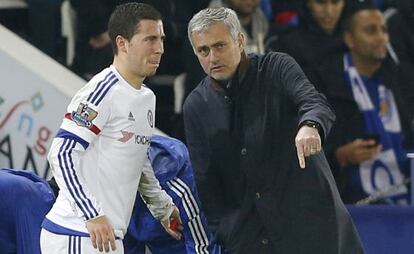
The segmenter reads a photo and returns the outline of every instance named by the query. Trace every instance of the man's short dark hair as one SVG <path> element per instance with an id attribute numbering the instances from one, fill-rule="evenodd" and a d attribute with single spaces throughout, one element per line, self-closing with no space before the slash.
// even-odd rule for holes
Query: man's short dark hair
<path id="1" fill-rule="evenodd" d="M 118 53 L 116 42 L 116 37 L 120 35 L 125 38 L 129 41 L 139 30 L 139 22 L 142 20 L 153 20 L 157 21 L 162 19 L 160 12 L 151 6 L 147 4 L 141 3 L 128 3 L 117 6 L 111 15 L 108 24 L 108 30 L 109 36 L 111 40 L 113 51 L 115 55 Z"/>
<path id="2" fill-rule="evenodd" d="M 365 10 L 378 10 L 377 6 L 375 4 L 372 0 L 347 0 L 347 4 L 344 15 L 343 30 L 345 32 L 352 32 L 354 26 L 353 21 L 353 17 L 359 12 Z"/>

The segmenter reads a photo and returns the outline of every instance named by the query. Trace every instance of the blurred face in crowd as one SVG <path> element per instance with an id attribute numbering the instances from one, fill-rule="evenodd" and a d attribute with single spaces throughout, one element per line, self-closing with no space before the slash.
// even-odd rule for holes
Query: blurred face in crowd
<path id="1" fill-rule="evenodd" d="M 238 15 L 241 16 L 249 16 L 253 14 L 259 6 L 260 4 L 260 0 L 226 0 L 225 2 L 231 9 L 235 10 Z"/>
<path id="2" fill-rule="evenodd" d="M 389 38 L 384 17 L 380 11 L 376 10 L 363 10 L 356 13 L 351 20 L 351 24 L 350 31 L 345 32 L 345 42 L 352 53 L 357 55 L 362 58 L 373 61 L 381 61 L 387 56 L 387 45 L 389 41 Z"/>
<path id="3" fill-rule="evenodd" d="M 121 36 L 118 36 L 117 41 L 119 40 L 119 51 L 124 52 L 125 54 L 127 64 L 132 72 L 136 75 L 143 78 L 154 75 L 160 64 L 162 54 L 164 53 L 164 48 L 163 43 L 165 36 L 163 28 L 163 24 L 161 20 L 141 20 L 139 23 L 137 32 L 129 41 Z"/>
<path id="4" fill-rule="evenodd" d="M 217 22 L 201 32 L 192 32 L 191 37 L 194 50 L 206 74 L 217 80 L 227 80 L 234 74 L 240 61 L 244 43 L 244 36 L 240 33 L 236 39 L 232 38 L 229 28 L 222 22 Z"/>
<path id="5" fill-rule="evenodd" d="M 327 33 L 332 33 L 336 27 L 338 23 L 344 8 L 345 0 L 308 0 L 308 7 L 310 11 L 312 16 L 320 27 Z"/>

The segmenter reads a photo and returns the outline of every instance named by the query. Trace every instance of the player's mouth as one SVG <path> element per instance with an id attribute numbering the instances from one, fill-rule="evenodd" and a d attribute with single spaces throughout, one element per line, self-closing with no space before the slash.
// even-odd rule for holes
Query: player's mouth
<path id="1" fill-rule="evenodd" d="M 160 61 L 151 61 L 149 62 L 152 66 L 153 65 L 157 67 L 160 65 Z"/>

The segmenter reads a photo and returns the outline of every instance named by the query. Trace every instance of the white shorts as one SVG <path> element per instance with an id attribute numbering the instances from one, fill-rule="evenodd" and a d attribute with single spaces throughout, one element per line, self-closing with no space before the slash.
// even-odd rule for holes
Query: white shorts
<path id="1" fill-rule="evenodd" d="M 103 252 L 99 252 L 99 249 L 94 249 L 91 241 L 89 237 L 72 236 L 66 235 L 56 234 L 48 231 L 42 228 L 40 237 L 41 253 L 44 254 L 81 254 L 106 253 L 104 249 Z M 107 252 L 113 254 L 124 254 L 124 250 L 122 240 L 115 240 L 116 247 L 116 251 Z"/>

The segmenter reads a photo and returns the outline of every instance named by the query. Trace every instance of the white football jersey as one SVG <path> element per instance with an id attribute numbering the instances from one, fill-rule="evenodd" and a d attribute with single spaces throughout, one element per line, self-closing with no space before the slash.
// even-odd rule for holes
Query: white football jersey
<path id="1" fill-rule="evenodd" d="M 72 99 L 58 134 L 53 141 L 48 157 L 53 174 L 60 188 L 56 202 L 47 216 L 43 224 L 44 228 L 54 233 L 86 236 L 88 232 L 84 222 L 101 215 L 106 215 L 115 231 L 115 235 L 122 239 L 126 232 L 138 189 L 155 218 L 160 219 L 168 217 L 172 211 L 172 200 L 161 188 L 155 176 L 148 158 L 147 152 L 154 129 L 155 109 L 155 96 L 152 91 L 144 86 L 137 90 L 126 82 L 117 71 L 114 66 L 110 66 L 90 80 Z"/>

